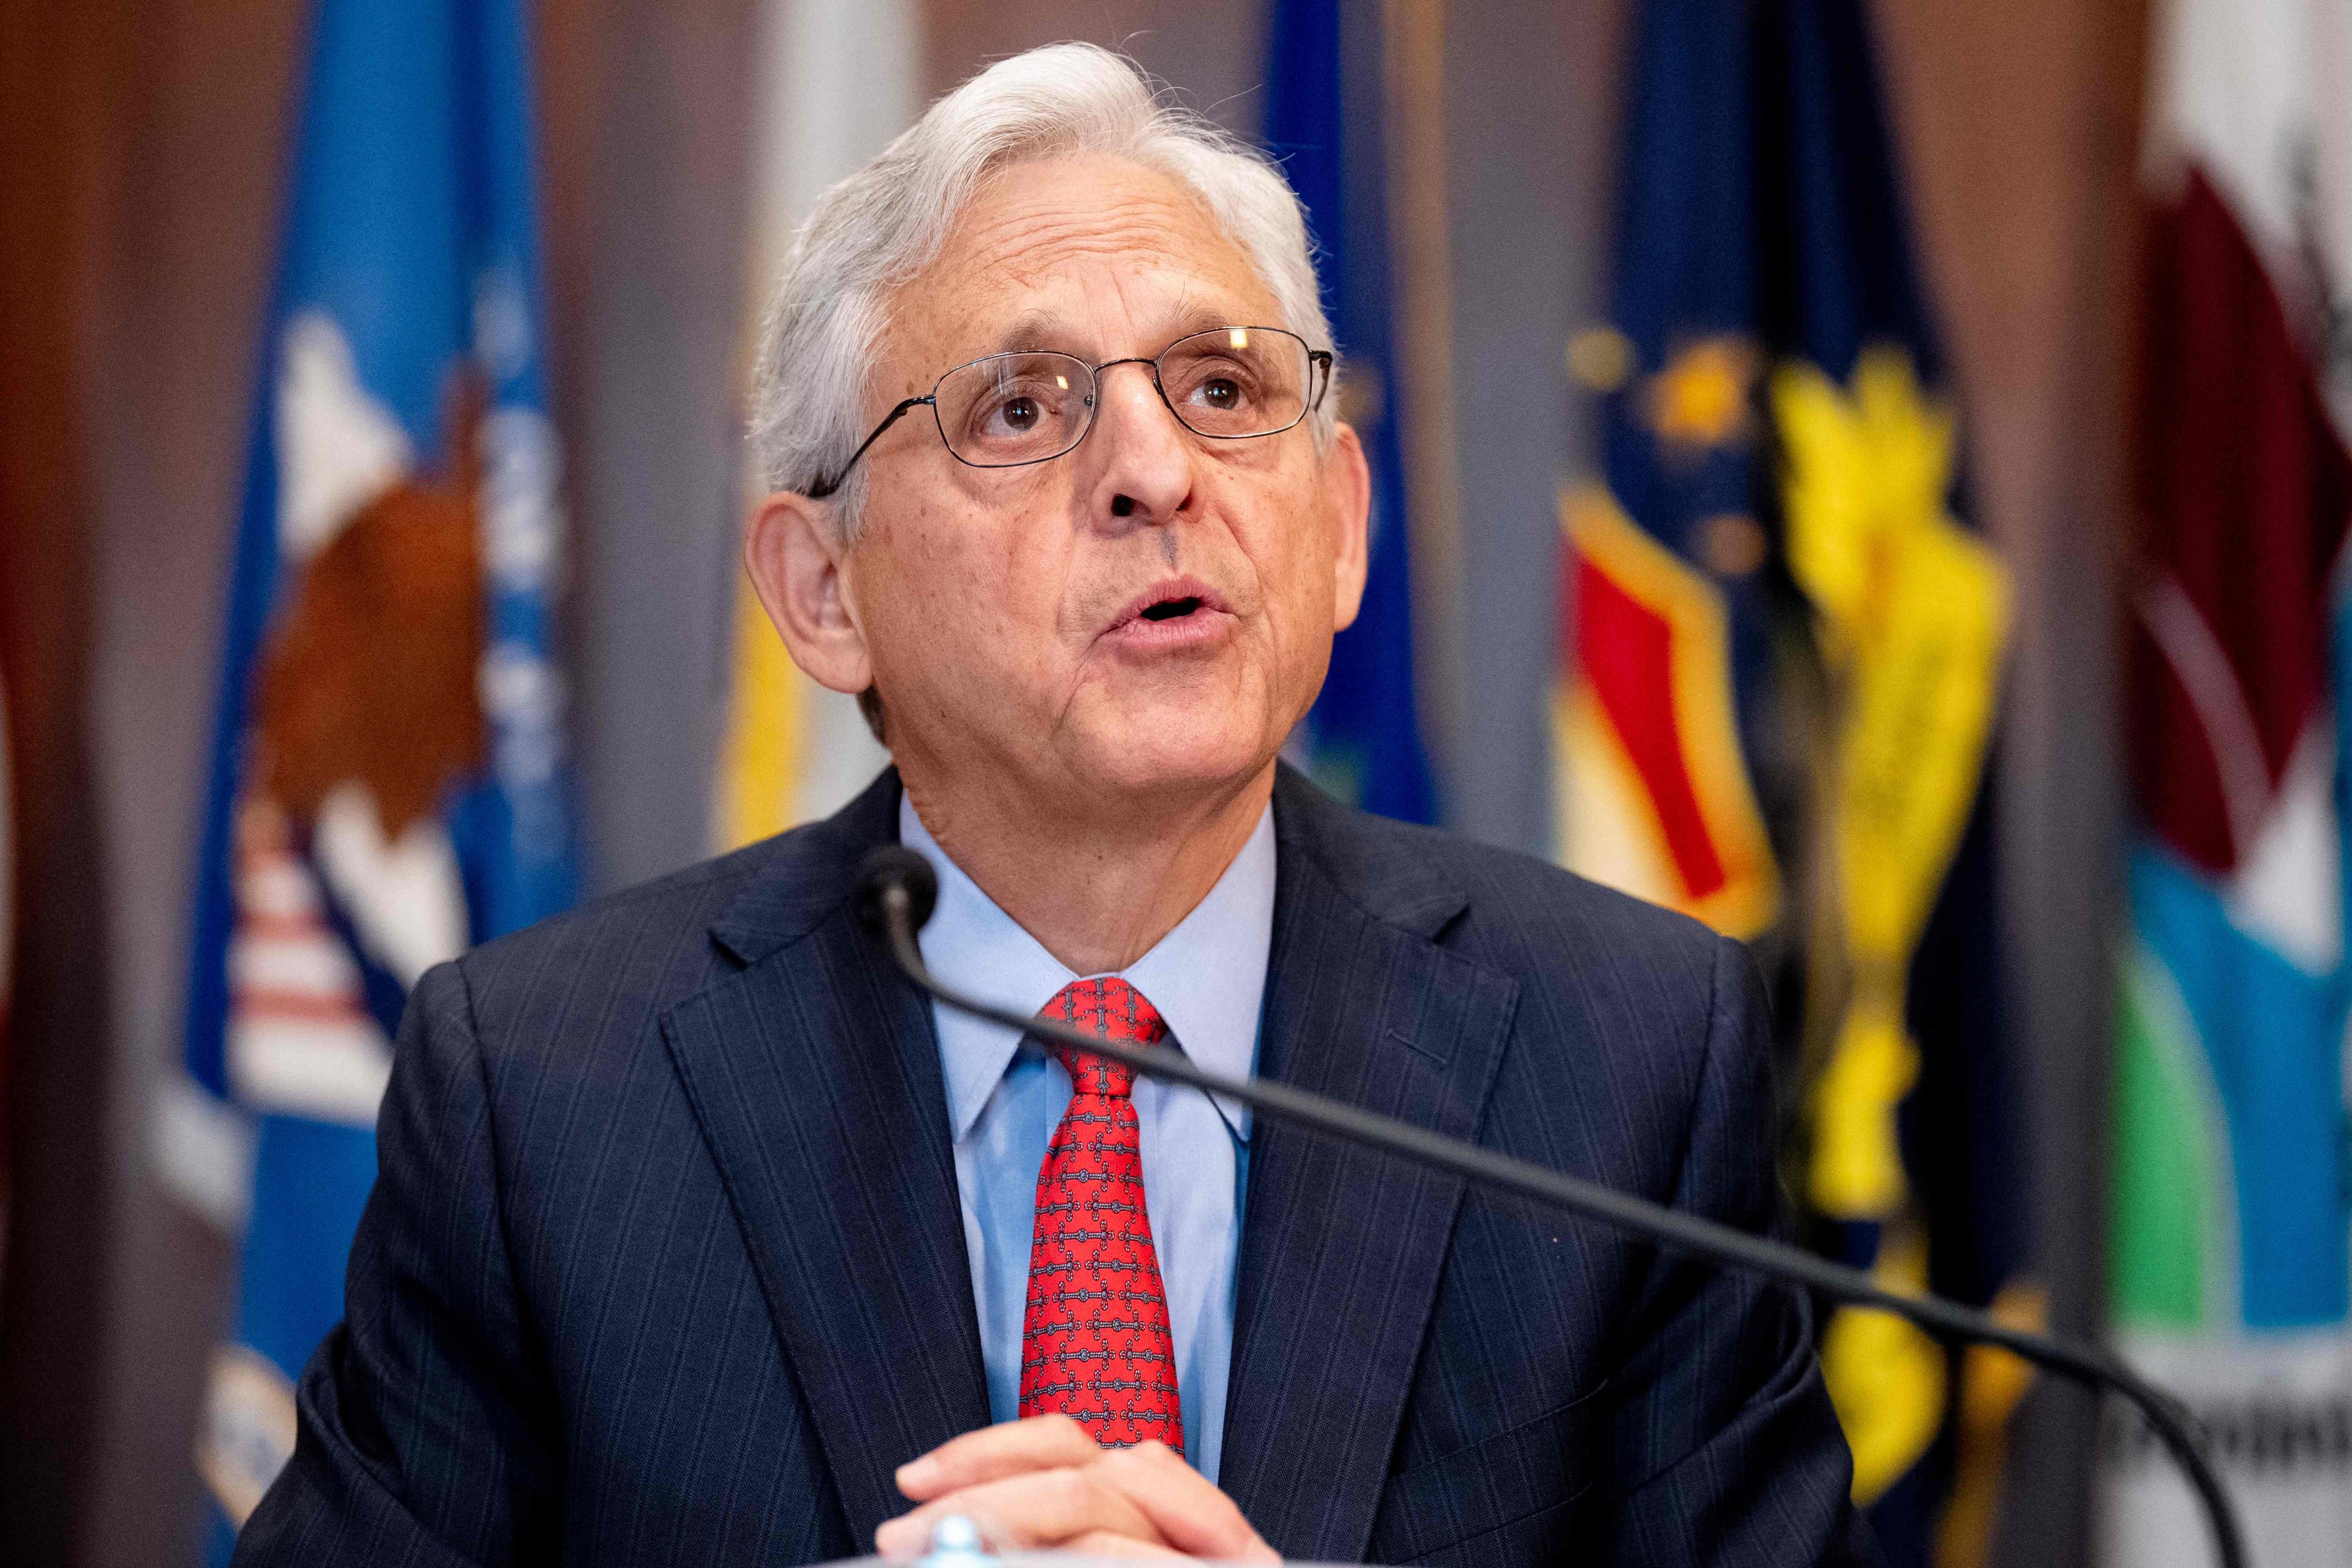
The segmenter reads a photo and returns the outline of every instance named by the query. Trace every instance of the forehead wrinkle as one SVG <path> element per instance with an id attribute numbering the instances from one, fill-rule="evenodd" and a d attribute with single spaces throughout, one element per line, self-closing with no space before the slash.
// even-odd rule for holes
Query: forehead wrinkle
<path id="1" fill-rule="evenodd" d="M 1186 258 L 1102 247 L 1111 265 L 1084 269 L 1071 265 L 1078 247 L 1036 258 L 1035 268 L 1003 271 L 964 296 L 953 320 L 941 322 L 944 341 L 966 352 L 964 358 L 1002 352 L 1063 351 L 1085 359 L 1156 353 L 1180 337 L 1228 324 L 1258 324 L 1276 314 L 1270 304 L 1259 300 L 1252 273 L 1232 279 L 1203 278 L 1191 268 Z M 1002 330 L 990 330 L 991 304 L 1000 301 L 1021 307 Z M 1040 293 L 1057 302 L 1038 303 Z M 1117 342 L 1102 338 L 1107 327 Z"/>
<path id="2" fill-rule="evenodd" d="M 1126 244 L 1151 237 L 1175 242 L 1171 248 L 1181 253 L 1203 233 L 1226 240 L 1210 210 L 1188 186 L 1160 170 L 1114 156 L 1024 162 L 1000 170 L 982 187 L 949 235 L 941 257 L 961 247 L 977 248 L 980 261 L 1002 260 L 989 254 L 985 241 L 993 229 L 997 245 L 1043 246 L 1060 238 L 1103 230 Z M 1072 190 L 1089 185 L 1100 194 L 1098 201 L 1080 210 L 1071 202 Z M 1102 191 L 1108 178 L 1117 180 L 1116 189 Z"/>
<path id="3" fill-rule="evenodd" d="M 1002 268 L 1019 273 L 1037 271 L 1057 260 L 1094 258 L 1117 258 L 1151 250 L 1175 256 L 1192 247 L 1199 237 L 1198 229 L 1179 222 L 1158 202 L 1129 201 L 1111 210 L 1080 213 L 1065 210 L 1011 214 L 979 222 L 962 247 L 964 266 L 978 271 Z"/>
<path id="4" fill-rule="evenodd" d="M 998 175 L 959 224 L 940 254 L 915 284 L 952 289 L 964 281 L 1001 278 L 1029 292 L 1076 263 L 1103 263 L 1132 272 L 1163 270 L 1178 274 L 1187 295 L 1198 285 L 1222 285 L 1238 306 L 1244 298 L 1272 294 L 1252 262 L 1203 205 L 1172 179 L 1151 170 L 1129 166 L 1150 183 L 1145 190 L 1123 190 L 1081 210 L 1075 205 L 1066 184 L 1013 184 L 1016 173 L 1038 173 L 1034 165 Z"/>

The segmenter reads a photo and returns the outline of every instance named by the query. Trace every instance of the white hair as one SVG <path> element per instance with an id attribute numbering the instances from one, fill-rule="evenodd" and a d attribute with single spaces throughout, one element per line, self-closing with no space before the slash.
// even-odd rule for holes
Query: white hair
<path id="1" fill-rule="evenodd" d="M 751 437 L 769 489 L 804 491 L 839 472 L 866 435 L 865 395 L 892 293 L 936 258 L 956 221 L 989 175 L 1020 161 L 1082 154 L 1116 155 L 1168 175 L 1188 188 L 1248 259 L 1274 296 L 1282 325 L 1318 347 L 1330 347 L 1300 202 L 1267 157 L 1194 111 L 1171 102 L 1130 59 L 1090 44 L 1066 43 L 1036 48 L 998 62 L 940 99 L 868 164 L 825 192 L 796 233 L 762 321 L 754 382 Z M 837 518 L 845 538 L 854 533 L 864 490 L 862 466 L 837 492 Z M 1310 420 L 1318 446 L 1330 438 L 1338 399 L 1328 391 Z"/>

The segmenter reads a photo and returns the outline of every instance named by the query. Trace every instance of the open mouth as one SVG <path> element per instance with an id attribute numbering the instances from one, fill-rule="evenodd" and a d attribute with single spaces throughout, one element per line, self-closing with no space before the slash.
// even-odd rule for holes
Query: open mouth
<path id="1" fill-rule="evenodd" d="M 1132 648 L 1169 651 L 1188 647 L 1206 647 L 1221 642 L 1234 624 L 1227 605 L 1209 584 L 1190 574 L 1177 574 L 1153 584 L 1127 604 L 1114 618 L 1105 632 L 1119 645 Z"/>

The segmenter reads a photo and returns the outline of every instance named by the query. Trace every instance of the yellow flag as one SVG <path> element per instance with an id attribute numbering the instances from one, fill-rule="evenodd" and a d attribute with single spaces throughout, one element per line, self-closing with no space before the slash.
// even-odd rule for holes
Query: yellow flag
<path id="1" fill-rule="evenodd" d="M 914 118 L 920 65 L 919 7 L 911 0 L 860 0 L 854 5 L 814 0 L 764 0 L 760 17 L 759 111 L 752 158 L 754 224 L 740 363 L 752 364 L 758 322 L 795 229 L 821 193 L 868 160 Z M 713 818 L 717 848 L 729 849 L 830 813 L 854 795 L 888 759 L 867 731 L 852 697 L 818 688 L 793 666 L 746 579 L 739 572 L 730 706 L 718 773 Z M 755 505 L 763 489 L 754 467 L 746 463 L 746 508 Z"/>
<path id="2" fill-rule="evenodd" d="M 1882 344 L 1862 353 L 1848 391 L 1811 365 L 1795 362 L 1774 373 L 1770 397 L 1788 459 L 1784 491 L 1789 568 L 1821 616 L 1823 652 L 1838 693 L 1835 770 L 1836 901 L 1853 989 L 1831 1058 L 1814 1090 L 1814 1153 L 1809 1185 L 1815 1207 L 1840 1219 L 1887 1219 L 1900 1206 L 1906 1186 L 1895 1132 L 1895 1109 L 1917 1075 L 1917 1052 L 1903 1024 L 1907 970 L 1979 788 L 2009 615 L 2007 584 L 1997 557 L 1946 509 L 1955 458 L 1952 414 L 1924 396 L 1906 352 Z"/>

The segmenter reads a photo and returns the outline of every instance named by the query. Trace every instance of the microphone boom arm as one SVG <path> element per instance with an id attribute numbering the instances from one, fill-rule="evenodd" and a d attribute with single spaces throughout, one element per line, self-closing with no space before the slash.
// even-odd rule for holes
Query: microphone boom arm
<path id="1" fill-rule="evenodd" d="M 2192 1484 L 2207 1513 L 2221 1568 L 2246 1568 L 2242 1536 L 2232 1505 L 2187 1417 L 2166 1394 L 2100 1349 L 2011 1328 L 1984 1312 L 1935 1296 L 1906 1296 L 1885 1290 L 1864 1273 L 1711 1220 L 1271 1079 L 1229 1078 L 1200 1068 L 1179 1051 L 1115 1042 L 962 994 L 929 974 L 914 936 L 928 912 L 902 878 L 885 870 L 870 894 L 893 957 L 907 979 L 936 1000 L 958 1011 L 1129 1067 L 1140 1075 L 1227 1098 L 1284 1121 L 1593 1219 L 1722 1266 L 1792 1282 L 1834 1302 L 1894 1313 L 1945 1342 L 1989 1343 L 2095 1389 L 2114 1391 L 2137 1407 Z"/>

